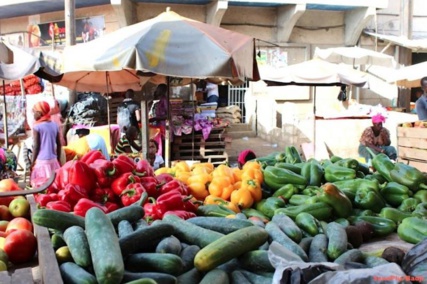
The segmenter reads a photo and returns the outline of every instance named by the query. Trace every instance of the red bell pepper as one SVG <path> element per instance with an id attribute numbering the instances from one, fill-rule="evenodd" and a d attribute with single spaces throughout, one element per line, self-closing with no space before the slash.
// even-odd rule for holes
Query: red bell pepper
<path id="1" fill-rule="evenodd" d="M 137 176 L 141 177 L 154 176 L 154 171 L 152 167 L 148 161 L 144 159 L 140 159 L 136 164 L 134 172 Z"/>
<path id="2" fill-rule="evenodd" d="M 48 202 L 52 201 L 56 201 L 57 200 L 53 200 L 51 196 L 48 194 L 39 194 L 35 195 L 35 201 L 38 203 L 39 207 L 44 207 L 46 206 Z"/>
<path id="3" fill-rule="evenodd" d="M 187 200 L 192 198 L 192 196 L 187 196 L 183 195 L 178 191 L 172 191 L 162 194 L 157 198 L 156 202 L 164 211 L 165 212 L 171 210 L 184 210 L 184 201 L 188 201 Z"/>
<path id="4" fill-rule="evenodd" d="M 161 186 L 160 191 L 160 195 L 172 191 L 177 191 L 181 193 L 183 195 L 187 195 L 189 194 L 189 190 L 186 184 L 176 179 L 174 179 Z"/>
<path id="5" fill-rule="evenodd" d="M 51 201 L 46 204 L 46 209 L 57 210 L 55 211 L 71 212 L 71 206 L 68 202 L 59 200 L 57 201 Z"/>
<path id="6" fill-rule="evenodd" d="M 131 174 L 134 170 L 136 165 L 133 159 L 123 154 L 122 154 L 113 160 L 113 163 L 115 167 L 119 174 L 128 173 L 130 172 Z"/>
<path id="7" fill-rule="evenodd" d="M 87 198 L 88 196 L 86 189 L 83 188 L 77 185 L 69 184 L 68 183 L 62 191 L 61 189 L 59 194 L 61 199 L 61 200 L 66 201 L 70 204 L 72 208 L 73 208 L 76 203 L 82 198 Z"/>
<path id="8" fill-rule="evenodd" d="M 155 202 L 154 198 L 149 198 L 150 201 L 154 201 L 145 203 L 143 207 L 145 212 L 144 217 L 145 220 L 150 223 L 151 222 L 155 220 L 161 220 L 163 216 L 164 212 L 164 210 L 157 204 Z"/>
<path id="9" fill-rule="evenodd" d="M 74 214 L 79 215 L 77 216 L 85 217 L 87 211 L 92 208 L 95 207 L 101 209 L 105 214 L 107 211 L 106 207 L 102 206 L 102 205 L 91 200 L 86 198 L 81 198 L 74 207 L 73 212 L 74 210 Z"/>
<path id="10" fill-rule="evenodd" d="M 60 168 L 58 173 L 59 183 L 59 189 L 63 189 L 68 184 L 78 185 L 83 188 L 89 193 L 90 193 L 95 189 L 96 185 L 96 178 L 92 168 L 91 168 L 86 164 L 80 161 L 71 160 L 67 162 Z"/>
<path id="11" fill-rule="evenodd" d="M 165 173 L 161 173 L 163 174 L 156 175 L 155 177 L 158 181 L 161 184 L 165 184 L 170 181 L 174 180 L 174 178 L 171 174 Z"/>
<path id="12" fill-rule="evenodd" d="M 139 178 L 131 173 L 132 172 L 129 172 L 121 174 L 118 178 L 117 178 L 114 180 L 111 186 L 111 188 L 113 191 L 117 196 L 120 196 L 122 192 L 123 191 L 127 188 L 126 187 L 128 184 L 137 183 L 139 182 Z"/>
<path id="13" fill-rule="evenodd" d="M 98 159 L 96 160 L 90 164 L 90 166 L 93 170 L 97 179 L 97 182 L 98 186 L 103 187 L 109 187 L 115 178 L 116 176 L 116 169 L 114 165 L 111 161 L 107 161 L 106 159 Z"/>
<path id="14" fill-rule="evenodd" d="M 91 150 L 81 157 L 80 161 L 85 163 L 88 165 L 89 165 L 94 162 L 94 161 L 98 159 L 102 159 L 106 160 L 104 156 L 100 150 Z"/>
<path id="15" fill-rule="evenodd" d="M 104 188 L 99 188 L 99 187 L 95 189 L 90 197 L 90 199 L 96 202 L 103 204 L 107 202 L 111 202 L 116 203 L 118 198 L 112 190 L 112 189 L 108 187 Z"/>
<path id="16" fill-rule="evenodd" d="M 152 197 L 157 198 L 160 194 L 160 187 L 162 186 L 155 177 L 147 176 L 149 177 L 140 177 L 140 182 L 144 187 L 146 190 L 149 197 Z"/>
<path id="17" fill-rule="evenodd" d="M 203 202 L 198 200 L 193 197 L 194 198 L 189 199 L 184 201 L 184 210 L 190 212 L 196 213 L 199 205 L 203 204 Z"/>
<path id="18" fill-rule="evenodd" d="M 120 206 L 116 203 L 107 201 L 104 205 L 106 209 L 107 213 L 113 212 L 114 211 L 120 208 Z"/>
<path id="19" fill-rule="evenodd" d="M 186 220 L 190 218 L 196 217 L 197 215 L 195 213 L 184 210 L 171 210 L 173 211 L 168 211 L 164 213 L 163 217 L 167 215 L 175 215 L 181 218 L 182 219 Z"/>
<path id="20" fill-rule="evenodd" d="M 139 200 L 140 200 L 142 193 L 145 192 L 145 188 L 143 187 L 141 183 L 134 183 L 126 186 L 126 188 L 120 195 L 121 201 L 123 205 L 123 206 L 127 206 L 131 205 Z"/>

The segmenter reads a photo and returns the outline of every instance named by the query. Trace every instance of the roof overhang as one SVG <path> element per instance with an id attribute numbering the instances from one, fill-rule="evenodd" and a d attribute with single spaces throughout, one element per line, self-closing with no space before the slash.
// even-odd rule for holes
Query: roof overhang
<path id="1" fill-rule="evenodd" d="M 411 51 L 420 52 L 427 52 L 427 39 L 409 39 L 403 36 L 385 35 L 367 31 L 364 31 L 364 34 L 377 38 L 381 40 L 387 41 L 393 44 L 401 46 L 413 50 Z"/>

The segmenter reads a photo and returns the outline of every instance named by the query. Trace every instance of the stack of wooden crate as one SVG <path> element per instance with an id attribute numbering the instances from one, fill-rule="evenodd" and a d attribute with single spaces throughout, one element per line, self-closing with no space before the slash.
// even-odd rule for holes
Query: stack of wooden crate
<path id="1" fill-rule="evenodd" d="M 174 137 L 172 148 L 172 156 L 174 160 L 196 160 L 202 162 L 210 162 L 214 164 L 222 164 L 228 162 L 228 157 L 227 150 L 231 145 L 231 141 L 225 133 L 225 128 L 213 128 L 208 138 L 204 139 L 201 131 L 195 131 L 191 134 Z"/>
<path id="2" fill-rule="evenodd" d="M 415 167 L 424 172 L 427 172 L 427 128 L 421 127 L 409 127 L 409 123 L 398 125 L 397 130 L 397 144 L 398 160 L 409 164 Z"/>

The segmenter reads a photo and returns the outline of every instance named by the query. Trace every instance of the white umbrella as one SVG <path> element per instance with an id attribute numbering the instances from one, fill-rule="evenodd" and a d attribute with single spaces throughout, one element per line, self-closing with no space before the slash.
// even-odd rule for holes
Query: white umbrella
<path id="1" fill-rule="evenodd" d="M 393 57 L 389 55 L 371 50 L 354 46 L 352 47 L 340 47 L 321 49 L 316 47 L 314 55 L 315 58 L 319 58 L 333 63 L 343 63 L 351 65 L 382 66 L 384 67 L 395 68 L 397 64 Z"/>
<path id="2" fill-rule="evenodd" d="M 412 88 L 421 87 L 420 81 L 423 77 L 427 76 L 427 61 L 424 62 L 404 67 L 394 71 L 388 80 L 389 83 L 395 83 L 401 87 Z"/>
<path id="3" fill-rule="evenodd" d="M 313 107 L 314 122 L 313 133 L 314 154 L 316 155 L 316 86 L 327 86 L 350 85 L 361 87 L 368 87 L 368 81 L 366 73 L 356 70 L 347 65 L 330 63 L 320 59 L 314 59 L 304 62 L 277 69 L 271 69 L 265 66 L 260 67 L 260 73 L 261 79 L 271 86 L 285 85 L 314 86 Z"/>

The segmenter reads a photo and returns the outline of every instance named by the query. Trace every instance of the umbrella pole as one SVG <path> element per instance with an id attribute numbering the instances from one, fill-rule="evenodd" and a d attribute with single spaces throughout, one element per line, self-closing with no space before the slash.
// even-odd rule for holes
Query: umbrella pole
<path id="1" fill-rule="evenodd" d="M 168 75 L 167 77 L 167 100 L 168 104 L 167 111 L 167 117 L 165 123 L 165 166 L 168 167 L 170 166 L 170 109 L 169 105 L 170 95 L 170 79 Z"/>
<path id="2" fill-rule="evenodd" d="M 8 131 L 7 114 L 6 97 L 5 81 L 3 79 L 3 118 L 4 132 L 5 146 L 7 150 L 9 148 L 8 137 Z"/>
<path id="3" fill-rule="evenodd" d="M 316 138 L 316 86 L 314 86 L 314 94 L 313 101 L 314 99 L 313 110 L 313 129 L 313 137 L 314 151 L 313 156 L 314 154 L 314 158 L 316 158 L 317 143 Z"/>
<path id="4" fill-rule="evenodd" d="M 106 76 L 107 92 L 107 113 L 108 127 L 108 131 L 110 140 L 110 144 L 111 146 L 112 137 L 111 133 L 110 118 L 110 106 L 109 91 L 110 93 L 109 86 L 109 74 L 110 73 L 106 72 Z M 111 149 L 112 153 L 114 150 L 115 149 Z"/>

